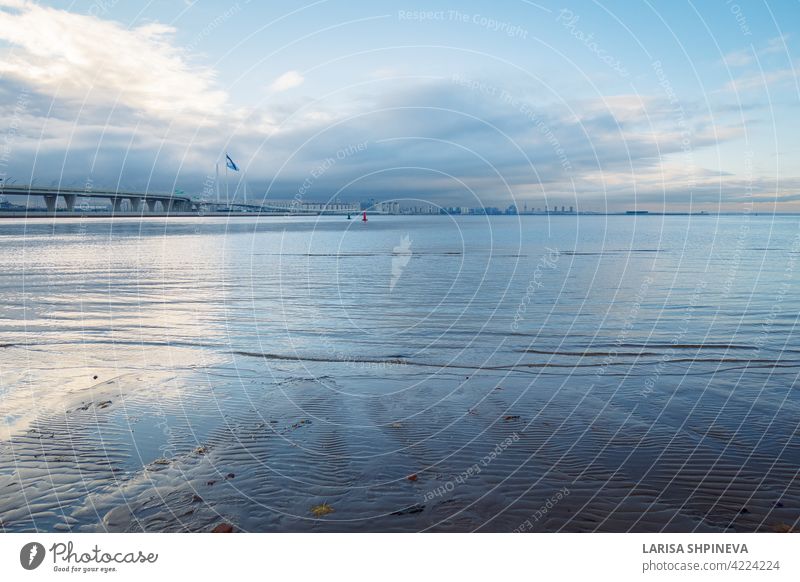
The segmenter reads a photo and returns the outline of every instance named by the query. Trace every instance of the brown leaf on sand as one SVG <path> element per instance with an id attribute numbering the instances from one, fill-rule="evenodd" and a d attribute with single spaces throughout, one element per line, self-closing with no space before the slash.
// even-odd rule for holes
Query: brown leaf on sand
<path id="1" fill-rule="evenodd" d="M 234 529 L 232 525 L 228 523 L 222 523 L 215 526 L 211 533 L 233 533 Z"/>
<path id="2" fill-rule="evenodd" d="M 334 512 L 334 508 L 326 503 L 322 503 L 311 508 L 311 512 L 314 516 L 319 517 L 326 515 L 330 513 Z"/>
<path id="3" fill-rule="evenodd" d="M 418 475 L 416 474 L 412 474 L 407 477 L 407 479 L 410 481 L 414 482 L 418 480 Z"/>

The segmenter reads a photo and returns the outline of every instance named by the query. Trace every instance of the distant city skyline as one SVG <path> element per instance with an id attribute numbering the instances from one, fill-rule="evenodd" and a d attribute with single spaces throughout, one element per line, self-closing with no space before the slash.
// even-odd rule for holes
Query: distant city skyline
<path id="1" fill-rule="evenodd" d="M 799 25 L 794 4 L 656 2 L 651 4 L 605 3 L 460 2 L 451 6 L 373 2 L 322 1 L 306 5 L 288 3 L 166 1 L 143 6 L 124 2 L 0 0 L 0 181 L 202 193 L 216 180 L 241 193 L 245 181 L 251 199 L 358 202 L 367 198 L 451 207 L 572 206 L 578 211 L 800 211 L 799 81 L 796 69 Z M 241 171 L 226 170 L 226 153 Z"/>

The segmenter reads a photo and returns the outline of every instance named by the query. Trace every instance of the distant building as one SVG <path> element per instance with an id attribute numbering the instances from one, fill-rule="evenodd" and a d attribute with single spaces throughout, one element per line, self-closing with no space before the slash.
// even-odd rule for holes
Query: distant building
<path id="1" fill-rule="evenodd" d="M 269 212 L 308 214 L 337 214 L 358 213 L 361 209 L 359 203 L 344 203 L 339 201 L 329 202 L 313 202 L 309 201 L 305 202 L 296 200 L 266 200 L 262 206 L 263 210 Z"/>
<path id="2" fill-rule="evenodd" d="M 400 214 L 400 206 L 399 202 L 378 202 L 371 207 L 366 210 L 371 210 L 377 213 L 390 214 Z"/>

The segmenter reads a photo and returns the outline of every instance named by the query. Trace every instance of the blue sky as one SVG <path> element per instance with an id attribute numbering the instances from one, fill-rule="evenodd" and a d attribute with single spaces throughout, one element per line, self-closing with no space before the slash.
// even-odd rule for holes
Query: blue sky
<path id="1" fill-rule="evenodd" d="M 0 105 L 6 120 L 0 177 L 27 182 L 201 192 L 219 157 L 227 150 L 245 171 L 234 176 L 233 189 L 247 181 L 251 197 L 326 199 L 422 199 L 448 206 L 565 204 L 588 210 L 642 209 L 800 211 L 798 35 L 800 6 L 789 2 L 506 2 L 225 2 L 170 0 L 146 3 L 108 0 L 48 2 L 0 0 Z"/>

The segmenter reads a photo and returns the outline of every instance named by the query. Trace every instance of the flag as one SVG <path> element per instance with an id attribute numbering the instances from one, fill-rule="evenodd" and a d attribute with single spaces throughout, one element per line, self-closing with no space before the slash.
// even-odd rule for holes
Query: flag
<path id="1" fill-rule="evenodd" d="M 239 171 L 239 167 L 234 163 L 230 156 L 226 154 L 226 167 L 234 171 Z"/>

